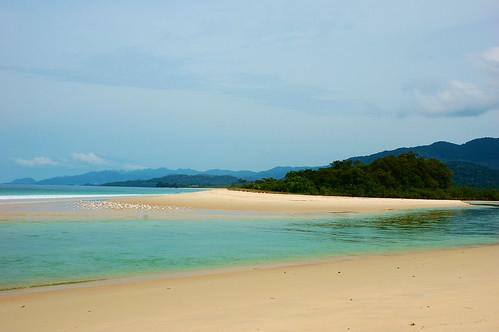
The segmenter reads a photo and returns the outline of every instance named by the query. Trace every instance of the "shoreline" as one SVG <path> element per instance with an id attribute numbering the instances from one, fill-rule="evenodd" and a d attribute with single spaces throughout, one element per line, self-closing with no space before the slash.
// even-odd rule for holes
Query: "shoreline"
<path id="1" fill-rule="evenodd" d="M 499 244 L 483 245 L 340 257 L 323 260 L 271 266 L 251 266 L 186 275 L 97 281 L 88 283 L 23 290 L 0 292 L 0 314 L 5 329 L 13 332 L 32 330 L 42 331 L 65 330 L 99 331 L 104 330 L 137 331 L 181 331 L 200 330 L 204 331 L 279 330 L 347 330 L 376 331 L 421 329 L 439 331 L 493 330 L 499 323 L 499 266 L 490 263 L 499 260 Z M 65 316 L 58 315 L 60 308 L 64 308 Z"/>
<path id="2" fill-rule="evenodd" d="M 212 189 L 198 192 L 144 197 L 139 196 L 110 199 L 110 202 L 125 204 L 145 204 L 153 206 L 163 206 L 183 208 L 230 211 L 273 212 L 288 213 L 338 213 L 371 212 L 425 208 L 464 208 L 472 205 L 459 200 L 442 200 L 420 199 L 390 198 L 352 197 L 342 196 L 321 196 L 294 194 L 269 193 L 222 189 Z"/>
<path id="3" fill-rule="evenodd" d="M 327 264 L 364 258 L 368 258 L 397 256 L 411 254 L 422 254 L 436 252 L 441 252 L 488 247 L 495 247 L 499 252 L 499 238 L 497 242 L 491 243 L 468 244 L 443 247 L 414 247 L 399 249 L 351 253 L 349 254 L 332 255 L 328 254 L 312 257 L 291 257 L 273 261 L 251 262 L 224 266 L 198 267 L 187 269 L 156 271 L 136 272 L 120 274 L 112 276 L 90 277 L 87 279 L 79 279 L 64 281 L 58 281 L 22 286 L 7 287 L 0 289 L 0 297 L 5 296 L 55 291 L 76 288 L 96 287 L 106 285 L 125 284 L 130 283 L 176 279 L 190 277 L 195 277 L 238 272 L 246 272 L 257 269 L 262 270 L 281 268 L 289 268 L 301 266 L 309 266 L 323 264 Z"/>
<path id="4" fill-rule="evenodd" d="M 468 208 L 474 206 L 459 200 L 438 200 L 391 198 L 377 198 L 334 196 L 320 196 L 274 193 L 261 193 L 223 189 L 205 189 L 200 191 L 174 194 L 156 195 L 149 194 L 128 196 L 108 197 L 100 199 L 78 198 L 58 198 L 34 200 L 5 200 L 0 202 L 0 222 L 11 220 L 63 220 L 67 219 L 82 220 L 92 220 L 98 218 L 114 220 L 139 219 L 174 220 L 198 220 L 218 218 L 230 218 L 235 216 L 239 218 L 273 218 L 281 216 L 287 217 L 349 213 L 376 213 L 407 210 Z"/>

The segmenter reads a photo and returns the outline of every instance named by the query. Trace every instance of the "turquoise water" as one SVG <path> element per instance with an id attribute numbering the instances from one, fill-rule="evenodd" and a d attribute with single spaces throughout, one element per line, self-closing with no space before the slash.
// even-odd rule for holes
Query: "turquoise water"
<path id="1" fill-rule="evenodd" d="M 270 262 L 304 258 L 392 251 L 416 248 L 447 247 L 475 244 L 499 243 L 499 209 L 492 207 L 477 207 L 469 209 L 441 210 L 400 213 L 335 215 L 311 218 L 288 217 L 282 220 L 258 218 L 253 220 L 236 218 L 219 220 L 175 221 L 136 220 L 124 221 L 7 221 L 0 223 L 0 288 L 5 288 L 103 278 L 141 273 L 230 266 L 261 262 Z"/>
<path id="2" fill-rule="evenodd" d="M 201 189 L 181 188 L 148 188 L 126 187 L 91 186 L 79 186 L 57 185 L 20 185 L 0 184 L 0 200 L 15 199 L 30 199 L 47 198 L 98 197 L 104 197 L 120 195 L 169 194 L 198 191 Z"/>

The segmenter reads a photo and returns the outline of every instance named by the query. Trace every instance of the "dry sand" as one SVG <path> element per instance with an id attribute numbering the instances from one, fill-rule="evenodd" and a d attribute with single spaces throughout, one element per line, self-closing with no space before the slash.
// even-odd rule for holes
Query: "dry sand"
<path id="1" fill-rule="evenodd" d="M 214 189 L 199 192 L 157 196 L 117 198 L 112 201 L 125 203 L 159 205 L 174 207 L 201 209 L 253 211 L 268 212 L 309 213 L 350 212 L 373 212 L 399 209 L 465 207 L 470 205 L 458 200 L 436 200 L 414 199 L 370 198 L 330 196 L 320 196 L 289 194 L 280 194 L 249 192 L 220 189 Z"/>
<path id="2" fill-rule="evenodd" d="M 384 331 L 499 331 L 499 246 L 490 246 L 405 253 L 382 256 L 362 256 L 315 263 L 283 267 L 253 268 L 191 276 L 163 278 L 154 280 L 138 280 L 108 284 L 88 284 L 59 289 L 44 288 L 33 290 L 0 293 L 0 331 L 11 332 L 100 331 L 104 332 L 151 331 Z"/>

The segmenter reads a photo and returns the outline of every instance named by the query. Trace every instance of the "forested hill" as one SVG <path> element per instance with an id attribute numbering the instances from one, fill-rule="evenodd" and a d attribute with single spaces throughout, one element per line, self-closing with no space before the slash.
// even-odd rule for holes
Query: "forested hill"
<path id="1" fill-rule="evenodd" d="M 177 188 L 181 187 L 185 188 L 190 187 L 226 187 L 243 181 L 235 177 L 229 176 L 192 175 L 170 175 L 162 177 L 145 180 L 137 180 L 117 182 L 113 182 L 104 184 L 106 186 L 138 187 L 166 187 Z"/>
<path id="2" fill-rule="evenodd" d="M 428 145 L 412 147 L 405 147 L 381 152 L 370 155 L 350 158 L 352 160 L 357 160 L 365 163 L 369 163 L 381 157 L 392 155 L 398 155 L 409 152 L 413 152 L 422 157 L 438 159 L 445 162 L 454 161 L 459 161 L 481 165 L 493 169 L 499 169 L 499 138 L 492 138 L 483 138 L 475 139 L 461 145 L 442 141 Z"/>
<path id="3" fill-rule="evenodd" d="M 456 185 L 468 186 L 486 188 L 499 188 L 499 169 L 493 169 L 480 165 L 467 162 L 459 161 L 447 161 L 446 164 L 453 172 L 453 183 Z"/>
<path id="4" fill-rule="evenodd" d="M 284 179 L 278 180 L 270 178 L 260 180 L 239 186 L 242 188 L 268 191 L 297 193 L 319 195 L 331 195 L 381 197 L 423 198 L 442 199 L 458 199 L 499 200 L 499 191 L 467 188 L 454 186 L 452 182 L 452 172 L 449 167 L 439 160 L 420 157 L 411 152 L 395 156 L 388 156 L 377 159 L 368 164 L 353 160 L 337 161 L 327 167 L 316 170 L 307 170 L 288 173 Z"/>

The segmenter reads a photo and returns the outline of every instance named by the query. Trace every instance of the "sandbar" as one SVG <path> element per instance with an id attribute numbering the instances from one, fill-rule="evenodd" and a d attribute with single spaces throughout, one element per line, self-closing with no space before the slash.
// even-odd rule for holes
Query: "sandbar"
<path id="1" fill-rule="evenodd" d="M 197 209 L 228 210 L 294 213 L 376 212 L 392 210 L 428 208 L 463 208 L 470 205 L 459 200 L 402 199 L 398 198 L 375 198 L 332 196 L 319 196 L 307 195 L 252 192 L 223 189 L 212 189 L 203 191 L 170 195 L 116 198 L 111 201 L 132 204 L 144 204 Z"/>

